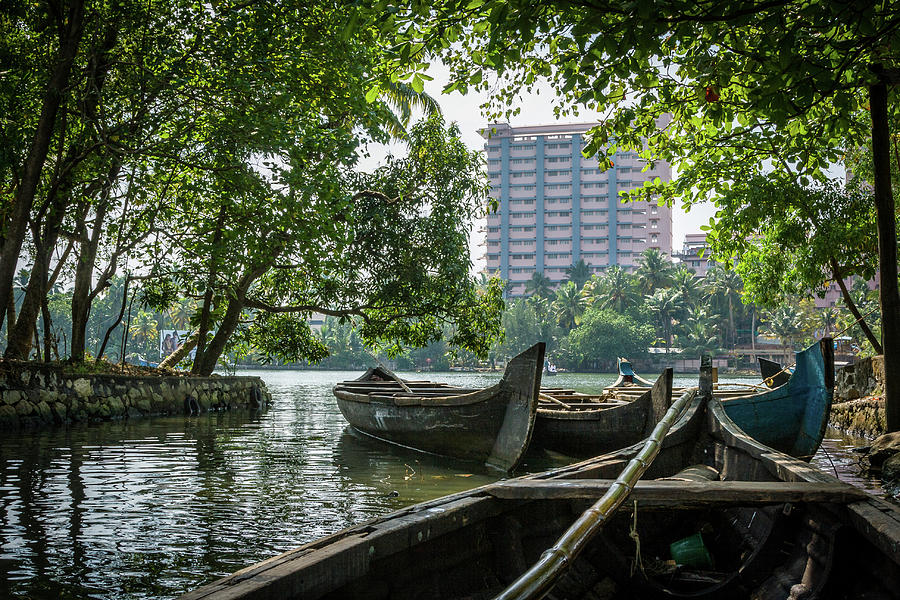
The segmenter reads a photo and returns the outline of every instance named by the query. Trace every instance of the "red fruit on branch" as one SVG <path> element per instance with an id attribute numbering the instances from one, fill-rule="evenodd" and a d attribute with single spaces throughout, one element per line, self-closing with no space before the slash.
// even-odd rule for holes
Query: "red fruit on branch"
<path id="1" fill-rule="evenodd" d="M 714 102 L 718 101 L 720 97 L 719 95 L 713 86 L 707 86 L 705 89 L 705 100 L 708 102 Z"/>

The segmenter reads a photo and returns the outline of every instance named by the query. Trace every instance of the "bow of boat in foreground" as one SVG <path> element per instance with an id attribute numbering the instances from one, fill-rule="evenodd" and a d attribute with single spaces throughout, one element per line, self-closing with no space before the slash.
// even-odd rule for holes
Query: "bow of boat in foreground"
<path id="1" fill-rule="evenodd" d="M 642 480 L 619 491 L 631 496 L 597 528 L 586 532 L 584 546 L 564 559 L 562 573 L 551 582 L 534 582 L 550 598 L 594 599 L 601 598 L 762 598 L 900 598 L 900 510 L 749 437 L 729 417 L 721 401 L 691 390 L 676 405 L 687 405 L 660 445 Z M 640 444 L 560 469 L 499 482 L 410 507 L 334 534 L 189 593 L 184 600 L 230 600 L 259 597 L 353 599 L 432 598 L 441 600 L 538 597 L 530 595 L 510 596 L 507 591 L 583 513 L 608 491 L 632 459 L 646 454 L 645 445 Z"/>

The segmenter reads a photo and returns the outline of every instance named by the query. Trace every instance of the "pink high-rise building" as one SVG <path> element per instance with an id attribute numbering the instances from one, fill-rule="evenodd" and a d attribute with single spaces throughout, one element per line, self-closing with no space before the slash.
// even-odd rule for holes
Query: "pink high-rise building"
<path id="1" fill-rule="evenodd" d="M 487 217 L 487 272 L 510 281 L 510 295 L 523 295 L 525 282 L 536 272 L 542 272 L 555 283 L 566 280 L 566 269 L 582 259 L 595 273 L 615 264 L 630 270 L 639 262 L 640 255 L 650 247 L 670 255 L 672 251 L 672 213 L 669 207 L 646 201 L 623 202 L 619 192 L 643 186 L 644 182 L 658 177 L 664 181 L 671 179 L 671 166 L 662 160 L 657 162 L 645 172 L 646 163 L 634 152 L 618 152 L 612 159 L 615 167 L 601 173 L 597 158 L 585 158 L 582 154 L 585 133 L 596 124 L 583 124 L 512 127 L 507 124 L 494 124 L 483 130 L 492 194 L 499 202 L 499 211 Z"/>

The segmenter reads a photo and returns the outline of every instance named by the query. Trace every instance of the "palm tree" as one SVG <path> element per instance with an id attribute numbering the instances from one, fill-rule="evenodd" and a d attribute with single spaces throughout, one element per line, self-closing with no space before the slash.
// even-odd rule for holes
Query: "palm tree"
<path id="1" fill-rule="evenodd" d="M 674 264 L 667 258 L 665 254 L 654 248 L 645 250 L 642 254 L 641 263 L 635 272 L 638 279 L 638 288 L 641 293 L 645 295 L 652 294 L 656 289 L 668 287 L 671 285 L 675 269 Z"/>
<path id="2" fill-rule="evenodd" d="M 719 338 L 716 325 L 718 320 L 704 307 L 693 311 L 681 324 L 682 331 L 678 335 L 679 344 L 685 355 L 694 356 L 701 356 L 705 354 L 716 354 L 720 349 Z"/>
<path id="3" fill-rule="evenodd" d="M 441 109 L 436 99 L 423 92 L 418 92 L 409 84 L 399 81 L 395 82 L 387 82 L 380 91 L 380 100 L 379 104 L 384 110 L 386 132 L 398 139 L 407 139 L 406 127 L 408 126 L 414 110 L 420 110 L 426 117 L 441 114 Z"/>
<path id="4" fill-rule="evenodd" d="M 170 312 L 169 316 L 173 323 L 175 329 L 180 330 L 187 330 L 191 319 L 197 308 L 197 304 L 195 300 L 191 298 L 184 298 L 175 305 Z"/>
<path id="5" fill-rule="evenodd" d="M 836 307 L 827 307 L 819 311 L 819 316 L 820 322 L 823 328 L 823 336 L 829 336 L 835 329 L 840 316 L 841 311 Z"/>
<path id="6" fill-rule="evenodd" d="M 130 336 L 133 341 L 140 349 L 145 358 L 150 354 L 149 349 L 153 347 L 157 347 L 158 341 L 158 331 L 156 318 L 153 313 L 141 310 L 132 321 L 129 327 Z"/>
<path id="7" fill-rule="evenodd" d="M 766 313 L 763 318 L 765 322 L 764 331 L 779 338 L 787 348 L 785 354 L 786 362 L 790 360 L 790 350 L 795 348 L 796 342 L 806 330 L 805 316 L 802 310 L 793 305 L 786 304 Z"/>
<path id="8" fill-rule="evenodd" d="M 568 332 L 575 328 L 580 322 L 586 304 L 586 300 L 580 293 L 577 286 L 573 281 L 569 281 L 556 291 L 556 298 L 552 304 L 552 308 L 556 317 L 558 324 Z"/>
<path id="9" fill-rule="evenodd" d="M 600 307 L 604 309 L 609 308 L 621 313 L 640 302 L 640 295 L 637 289 L 634 277 L 618 266 L 613 266 L 605 271 L 595 287 L 600 289 L 595 295 L 601 302 Z"/>
<path id="10" fill-rule="evenodd" d="M 689 308 L 693 308 L 700 296 L 701 292 L 701 283 L 694 270 L 682 265 L 675 270 L 672 277 L 671 287 L 680 292 L 685 303 Z"/>
<path id="11" fill-rule="evenodd" d="M 656 289 L 654 293 L 646 297 L 646 305 L 656 315 L 661 327 L 666 346 L 667 354 L 670 346 L 673 320 L 684 308 L 684 302 L 679 291 L 669 288 Z"/>
<path id="12" fill-rule="evenodd" d="M 541 272 L 535 271 L 532 275 L 531 279 L 525 283 L 525 293 L 530 296 L 538 296 L 544 298 L 550 298 L 553 294 L 553 282 Z"/>
<path id="13" fill-rule="evenodd" d="M 602 279 L 596 274 L 592 274 L 590 278 L 586 281 L 579 292 L 585 300 L 585 308 L 592 306 L 595 301 L 596 301 L 601 289 Z"/>
<path id="14" fill-rule="evenodd" d="M 706 279 L 706 292 L 705 297 L 712 302 L 725 308 L 728 315 L 729 330 L 732 347 L 736 342 L 735 309 L 740 302 L 743 287 L 743 283 L 739 275 L 735 272 L 716 264 L 708 271 Z"/>
<path id="15" fill-rule="evenodd" d="M 591 269 L 582 258 L 566 269 L 566 274 L 569 281 L 574 282 L 578 289 L 581 289 L 586 282 L 591 278 Z"/>

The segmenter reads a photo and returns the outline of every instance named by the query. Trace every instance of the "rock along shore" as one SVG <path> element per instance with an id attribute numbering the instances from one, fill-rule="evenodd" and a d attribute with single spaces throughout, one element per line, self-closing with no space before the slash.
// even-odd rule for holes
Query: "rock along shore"
<path id="1" fill-rule="evenodd" d="M 858 362 L 840 369 L 836 371 L 834 400 L 831 411 L 830 424 L 839 429 L 857 435 L 869 437 L 877 437 L 885 432 L 886 424 L 883 393 L 883 381 L 884 365 L 882 355 L 863 359 Z"/>
<path id="2" fill-rule="evenodd" d="M 271 402 L 271 397 L 261 378 L 244 376 L 213 376 L 209 377 L 166 375 L 139 376 L 124 374 L 70 374 L 52 365 L 0 362 L 0 428 L 28 427 L 162 415 L 187 414 L 242 408 L 263 409 Z"/>

